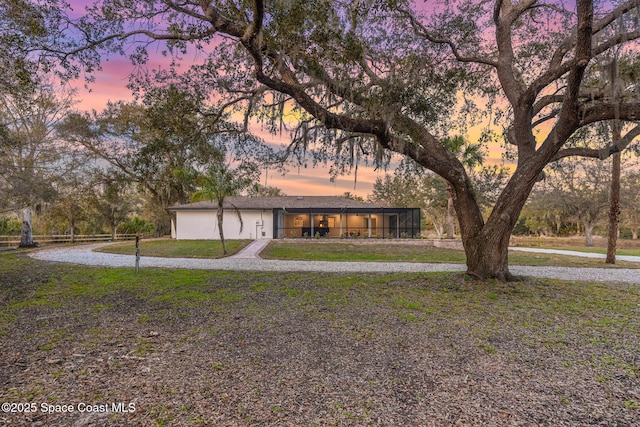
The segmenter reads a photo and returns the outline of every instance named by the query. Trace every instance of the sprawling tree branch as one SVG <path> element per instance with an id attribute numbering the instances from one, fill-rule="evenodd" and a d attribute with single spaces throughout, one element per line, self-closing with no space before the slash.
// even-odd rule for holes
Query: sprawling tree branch
<path id="1" fill-rule="evenodd" d="M 634 141 L 634 139 L 640 135 L 640 125 L 638 125 L 628 132 L 614 144 L 611 144 L 605 147 L 599 149 L 595 149 L 584 147 L 573 147 L 560 150 L 552 159 L 553 162 L 564 158 L 573 156 L 593 158 L 596 159 L 603 160 L 616 153 L 622 152 L 625 149 Z"/>
<path id="2" fill-rule="evenodd" d="M 569 137 L 579 126 L 579 100 L 580 88 L 585 70 L 591 58 L 591 50 L 593 14 L 593 5 L 591 1 L 585 0 L 578 0 L 577 4 L 578 14 L 578 19 L 576 35 L 576 44 L 575 55 L 569 76 L 567 78 L 567 87 L 564 100 L 559 115 L 559 119 L 552 131 L 540 148 L 540 152 L 544 152 L 549 159 L 553 156 Z"/>
<path id="3" fill-rule="evenodd" d="M 498 66 L 496 62 L 486 57 L 473 55 L 463 55 L 459 50 L 455 42 L 449 39 L 435 35 L 430 31 L 417 19 L 412 11 L 401 9 L 399 11 L 408 19 L 416 35 L 427 40 L 432 43 L 437 44 L 447 45 L 457 61 L 464 63 L 475 63 L 488 65 L 494 67 Z"/>
<path id="4" fill-rule="evenodd" d="M 557 47 L 550 61 L 546 72 L 539 76 L 530 86 L 530 90 L 532 94 L 536 94 L 567 73 L 572 69 L 574 61 L 570 60 L 563 62 L 565 56 L 579 45 L 575 30 L 570 34 Z M 616 19 L 622 16 L 626 13 L 640 6 L 640 0 L 631 0 L 621 4 L 610 13 L 598 21 L 593 23 L 592 27 L 591 34 L 595 35 L 602 31 Z M 589 59 L 603 53 L 613 47 L 629 41 L 640 38 L 640 31 L 636 30 L 606 38 L 604 42 L 593 46 Z"/>

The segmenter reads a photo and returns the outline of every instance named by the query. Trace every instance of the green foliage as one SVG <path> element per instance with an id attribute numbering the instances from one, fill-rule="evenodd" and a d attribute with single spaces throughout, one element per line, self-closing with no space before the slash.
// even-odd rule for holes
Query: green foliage
<path id="1" fill-rule="evenodd" d="M 473 168 L 482 165 L 485 155 L 480 144 L 469 143 L 462 135 L 457 135 L 452 137 L 447 137 L 442 140 L 443 145 L 461 161 L 466 167 Z"/>
<path id="2" fill-rule="evenodd" d="M 423 206 L 424 202 L 421 194 L 419 194 L 418 180 L 415 177 L 396 174 L 392 176 L 386 175 L 382 178 L 378 177 L 374 183 L 372 193 L 368 198 L 371 202 L 387 203 L 391 207 L 398 207 L 402 208 Z"/>
<path id="3" fill-rule="evenodd" d="M 357 201 L 363 202 L 365 201 L 363 197 L 355 195 L 350 192 L 346 191 L 348 192 L 344 192 L 340 197 L 341 197 Z"/>
<path id="4" fill-rule="evenodd" d="M 34 50 L 49 38 L 55 30 L 54 26 L 49 27 L 45 19 L 46 14 L 52 10 L 54 15 L 58 10 L 47 6 L 21 0 L 10 0 L 0 2 L 0 60 L 0 86 L 3 91 L 32 88 L 43 76 L 43 72 L 51 67 L 52 63 L 45 55 L 34 55 Z"/>
<path id="5" fill-rule="evenodd" d="M 208 167 L 205 173 L 193 173 L 194 181 L 199 188 L 190 199 L 196 201 L 206 200 L 215 201 L 219 206 L 223 205 L 225 197 L 234 196 L 239 194 L 253 183 L 257 177 L 258 171 L 255 164 L 249 163 L 243 163 L 234 169 L 224 163 L 217 163 Z"/>
<path id="6" fill-rule="evenodd" d="M 245 192 L 247 196 L 253 196 L 257 197 L 264 196 L 286 196 L 286 194 L 279 188 L 271 186 L 264 186 L 259 183 L 255 182 L 247 188 Z"/>
<path id="7" fill-rule="evenodd" d="M 94 117 L 77 115 L 71 115 L 61 128 L 67 138 L 76 141 L 106 160 L 130 182 L 134 183 L 154 197 L 161 210 L 168 206 L 187 203 L 197 188 L 192 176 L 183 172 L 203 170 L 212 164 L 221 164 L 227 154 L 242 150 L 252 151 L 257 155 L 259 142 L 236 126 L 225 122 L 225 115 L 220 115 L 206 102 L 210 93 L 195 85 L 174 83 L 169 75 L 158 75 L 156 79 L 144 75 L 132 86 L 141 93 L 141 102 L 122 102 L 112 103 L 100 114 Z M 112 191 L 105 194 L 112 199 L 121 196 Z M 123 182 L 122 177 L 109 182 Z"/>
<path id="8" fill-rule="evenodd" d="M 570 162 L 564 161 L 556 163 L 553 168 L 549 168 L 543 181 L 536 185 L 523 212 L 526 227 L 534 233 L 541 235 L 561 235 L 572 223 L 583 229 L 589 246 L 590 233 L 599 222 L 604 219 L 608 205 L 609 179 L 610 181 L 609 169 L 606 163 L 590 160 L 574 161 Z"/>
<path id="9" fill-rule="evenodd" d="M 425 174 L 421 176 L 413 173 L 406 173 L 406 170 L 401 170 L 392 176 L 385 175 L 384 179 L 378 178 L 374 184 L 372 193 L 369 197 L 370 201 L 388 204 L 392 207 L 421 207 L 423 218 L 427 219 L 440 236 L 442 235 L 447 207 L 447 185 L 443 179 L 433 174 Z"/>
<path id="10" fill-rule="evenodd" d="M 193 201 L 209 200 L 215 202 L 217 206 L 217 221 L 218 231 L 222 245 L 224 254 L 227 254 L 227 249 L 223 229 L 225 201 L 227 197 L 238 195 L 255 181 L 259 175 L 257 166 L 253 163 L 248 163 L 244 162 L 234 169 L 225 163 L 210 164 L 205 173 L 199 173 L 195 171 L 184 170 L 180 172 L 194 181 L 199 188 L 193 195 L 191 199 Z M 235 206 L 231 206 L 236 214 L 240 222 L 240 231 L 242 231 L 243 225 L 242 218 L 239 210 Z"/>
<path id="11" fill-rule="evenodd" d="M 137 216 L 128 219 L 118 226 L 118 232 L 124 234 L 138 234 L 136 233 L 147 234 L 152 233 L 154 229 L 154 225 L 141 218 Z"/>
<path id="12" fill-rule="evenodd" d="M 119 225 L 126 220 L 129 214 L 133 211 L 138 199 L 137 195 L 132 191 L 131 186 L 126 177 L 115 171 L 110 171 L 110 173 L 100 176 L 98 187 L 100 191 L 96 191 L 95 197 L 93 201 L 93 206 L 97 215 L 108 228 L 115 234 Z"/>
<path id="13" fill-rule="evenodd" d="M 22 227 L 22 223 L 14 219 L 8 218 L 0 218 L 0 235 L 19 235 L 21 231 Z"/>
<path id="14" fill-rule="evenodd" d="M 640 188 L 640 173 L 631 173 L 624 176 L 621 183 L 621 198 L 622 224 L 628 227 L 631 231 L 633 238 L 638 239 L 638 231 L 640 228 L 640 191 L 637 190 Z"/>

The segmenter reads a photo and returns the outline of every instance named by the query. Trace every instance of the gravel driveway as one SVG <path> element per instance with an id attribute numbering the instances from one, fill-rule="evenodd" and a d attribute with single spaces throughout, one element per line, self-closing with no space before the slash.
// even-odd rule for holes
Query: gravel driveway
<path id="1" fill-rule="evenodd" d="M 344 262 L 268 260 L 257 258 L 247 258 L 237 257 L 219 259 L 166 258 L 142 256 L 140 260 L 140 268 L 168 268 L 249 271 L 287 271 L 377 273 L 412 272 L 465 271 L 465 266 L 461 264 L 390 262 Z M 634 284 L 640 284 L 640 269 L 594 268 L 511 266 L 510 271 L 516 275 L 579 281 L 589 281 Z M 93 251 L 94 249 L 111 243 L 100 243 L 71 247 L 54 247 L 42 249 L 31 254 L 33 258 L 45 261 L 72 263 L 86 265 L 120 267 L 135 267 L 135 256 L 111 254 Z"/>

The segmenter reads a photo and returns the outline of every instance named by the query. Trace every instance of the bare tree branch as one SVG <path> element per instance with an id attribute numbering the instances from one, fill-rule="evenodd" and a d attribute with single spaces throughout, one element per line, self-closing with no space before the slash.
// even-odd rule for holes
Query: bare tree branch
<path id="1" fill-rule="evenodd" d="M 617 119 L 629 121 L 636 121 L 640 120 L 640 102 L 632 103 L 625 103 L 621 105 L 613 102 L 607 103 L 600 103 L 596 105 L 583 106 L 580 114 L 581 118 L 579 125 L 581 127 L 593 123 L 601 121 Z"/>
<path id="2" fill-rule="evenodd" d="M 559 128 L 562 134 L 571 134 L 577 127 L 579 119 L 579 108 L 578 103 L 580 88 L 585 70 L 591 57 L 592 26 L 593 20 L 593 5 L 591 1 L 587 0 L 577 0 L 578 20 L 576 38 L 576 45 L 575 54 L 570 73 L 567 79 L 567 88 L 564 101 L 559 116 L 560 119 L 553 132 L 557 132 Z M 559 147 L 558 141 L 565 141 L 564 137 L 557 140 L 549 139 L 544 143 L 550 142 L 553 145 Z"/>
<path id="3" fill-rule="evenodd" d="M 254 6 L 254 15 L 252 23 L 247 27 L 242 37 L 242 42 L 251 44 L 260 43 L 258 39 L 260 32 L 262 28 L 264 16 L 264 4 L 262 0 L 254 0 L 253 4 Z"/>
<path id="4" fill-rule="evenodd" d="M 400 9 L 399 11 L 407 18 L 409 19 L 415 34 L 433 43 L 447 45 L 456 59 L 457 60 L 464 63 L 474 63 L 483 64 L 495 67 L 497 63 L 485 57 L 477 56 L 467 56 L 460 53 L 455 43 L 448 39 L 436 36 L 431 32 L 420 22 L 419 22 L 411 11 Z"/>
<path id="5" fill-rule="evenodd" d="M 63 59 L 77 54 L 84 51 L 92 49 L 104 44 L 109 41 L 114 40 L 121 40 L 129 38 L 136 35 L 143 35 L 155 41 L 166 40 L 193 41 L 208 37 L 216 33 L 218 31 L 213 27 L 210 29 L 200 33 L 188 35 L 186 34 L 172 34 L 168 33 L 164 34 L 160 34 L 147 30 L 134 30 L 126 33 L 112 34 L 86 44 L 70 51 L 62 51 L 50 48 L 45 49 L 52 53 L 63 54 Z"/>
<path id="6" fill-rule="evenodd" d="M 631 144 L 636 137 L 640 135 L 640 125 L 638 125 L 624 135 L 625 136 L 618 140 L 616 144 L 611 144 L 606 147 L 599 149 L 594 149 L 583 147 L 573 147 L 561 150 L 552 158 L 552 162 L 568 157 L 574 156 L 585 157 L 603 160 L 616 153 L 622 152 L 625 149 Z"/>
<path id="7" fill-rule="evenodd" d="M 621 17 L 628 12 L 635 8 L 640 7 L 640 0 L 630 0 L 620 4 L 613 10 L 611 12 L 595 22 L 593 26 L 593 33 L 594 35 L 598 33 L 603 30 L 617 19 Z"/>
<path id="8" fill-rule="evenodd" d="M 532 93 L 537 93 L 544 88 L 571 70 L 574 61 L 569 61 L 563 62 L 565 55 L 575 48 L 577 44 L 575 29 L 557 48 L 553 55 L 546 72 L 541 75 L 529 86 Z M 614 21 L 614 20 L 635 8 L 640 7 L 640 0 L 630 0 L 620 5 L 605 17 L 593 23 L 592 30 L 592 35 L 598 34 Z M 617 45 L 630 40 L 635 40 L 640 38 L 640 29 L 623 34 L 619 34 L 609 38 L 604 42 L 592 47 L 591 57 L 594 57 Z"/>

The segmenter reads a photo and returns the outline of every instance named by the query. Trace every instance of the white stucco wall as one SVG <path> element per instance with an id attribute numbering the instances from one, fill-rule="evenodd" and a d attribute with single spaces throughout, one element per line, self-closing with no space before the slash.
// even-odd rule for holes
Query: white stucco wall
<path id="1" fill-rule="evenodd" d="M 240 231 L 240 221 L 236 213 L 231 210 L 225 210 L 223 223 L 225 239 L 260 239 L 265 238 L 269 239 L 273 238 L 273 212 L 270 210 L 261 211 L 249 210 L 240 212 L 243 224 L 242 231 Z M 215 231 L 215 238 L 219 239 L 216 223 Z M 215 211 L 212 214 L 215 219 Z"/>
<path id="2" fill-rule="evenodd" d="M 271 239 L 273 236 L 273 214 L 271 210 L 258 211 L 252 210 L 240 211 L 243 225 L 241 232 L 240 229 L 240 222 L 236 213 L 231 210 L 225 210 L 224 215 L 223 223 L 225 239 L 259 239 L 264 238 Z M 218 227 L 215 210 L 194 210 L 192 211 L 177 211 L 176 230 L 176 239 L 181 240 L 219 240 L 219 236 Z"/>

